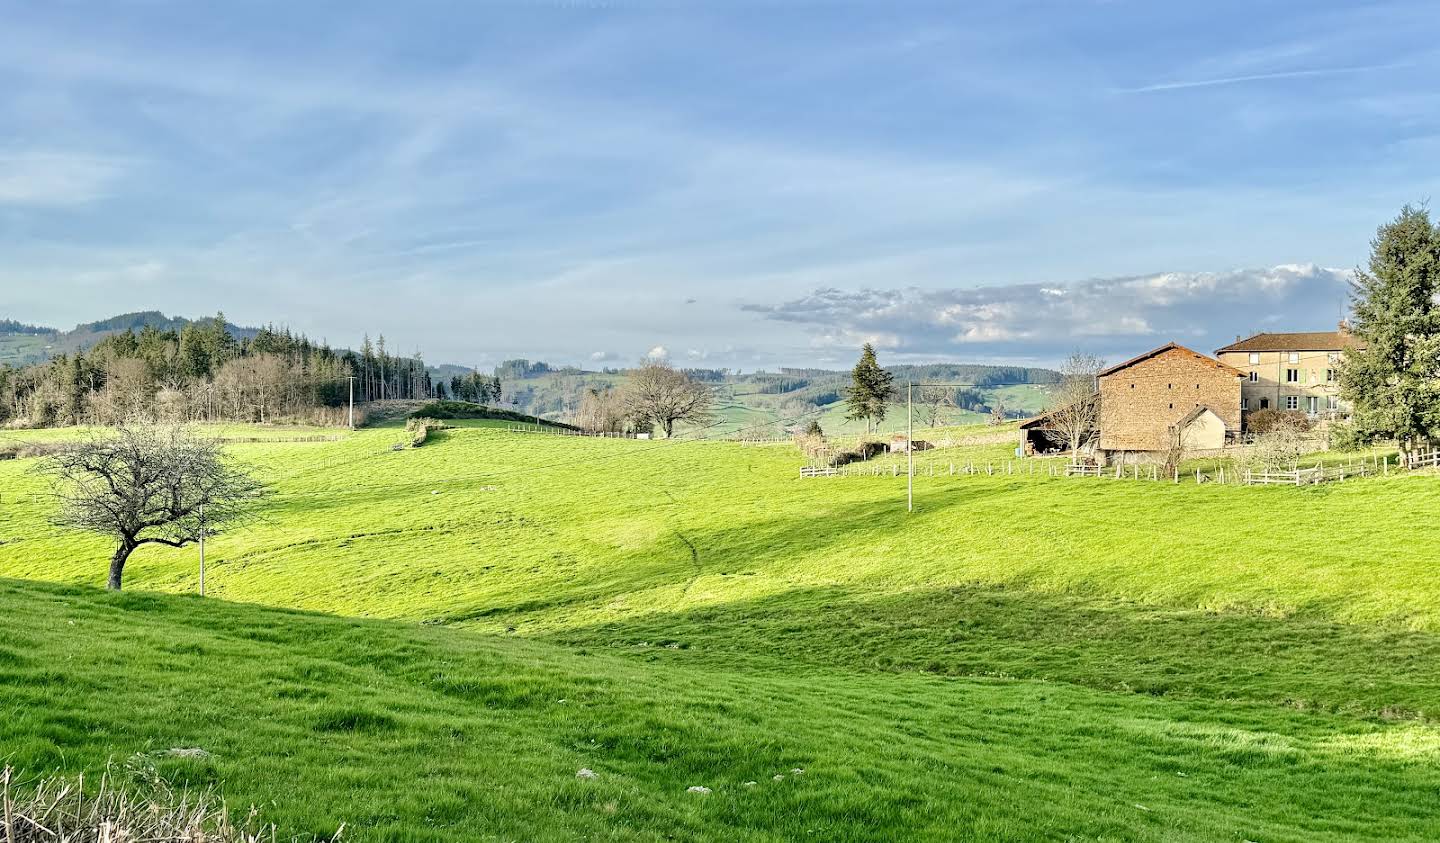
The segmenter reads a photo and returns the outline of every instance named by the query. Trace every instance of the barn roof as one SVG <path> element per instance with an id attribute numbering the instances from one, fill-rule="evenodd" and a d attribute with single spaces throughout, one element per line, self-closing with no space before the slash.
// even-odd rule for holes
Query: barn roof
<path id="1" fill-rule="evenodd" d="M 1178 350 L 1188 354 L 1199 360 L 1214 366 L 1218 371 L 1238 377 L 1245 377 L 1244 373 L 1237 369 L 1210 357 L 1178 344 L 1173 341 L 1162 346 L 1100 371 L 1096 377 L 1104 377 L 1139 363 L 1145 360 L 1171 350 Z"/>
<path id="2" fill-rule="evenodd" d="M 1319 332 L 1276 333 L 1259 333 L 1216 350 L 1217 354 L 1231 352 L 1271 351 L 1339 351 L 1348 347 L 1364 345 L 1348 331 L 1325 331 Z"/>

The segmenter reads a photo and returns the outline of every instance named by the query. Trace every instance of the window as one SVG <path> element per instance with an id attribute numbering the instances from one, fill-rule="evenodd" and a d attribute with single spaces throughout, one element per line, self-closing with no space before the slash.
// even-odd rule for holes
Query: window
<path id="1" fill-rule="evenodd" d="M 1285 399 L 1285 406 L 1287 410 L 1297 410 L 1299 407 L 1299 396 L 1287 396 Z"/>
<path id="2" fill-rule="evenodd" d="M 1299 353 L 1291 351 L 1288 355 L 1288 362 L 1293 363 L 1299 363 Z"/>
<path id="3" fill-rule="evenodd" d="M 1248 373 L 1248 378 L 1250 382 L 1254 383 L 1258 382 L 1258 372 L 1252 371 Z"/>
<path id="4" fill-rule="evenodd" d="M 1316 415 L 1319 411 L 1319 398 L 1316 396 L 1309 396 L 1307 399 L 1307 412 L 1311 415 Z"/>
<path id="5" fill-rule="evenodd" d="M 1249 399 L 1242 396 L 1241 405 L 1242 410 L 1250 410 Z"/>
<path id="6" fill-rule="evenodd" d="M 1267 409 L 1271 406 L 1268 398 L 1261 398 L 1259 402 L 1259 409 Z"/>
<path id="7" fill-rule="evenodd" d="M 1169 404 L 1169 409 L 1173 409 L 1174 407 L 1174 406 L 1173 402 Z"/>
<path id="8" fill-rule="evenodd" d="M 1286 369 L 1286 377 L 1285 379 L 1287 383 L 1299 383 L 1299 369 Z"/>
<path id="9" fill-rule="evenodd" d="M 1328 383 L 1333 383 L 1335 380 L 1335 371 L 1332 367 L 1332 369 L 1326 369 L 1325 374 L 1325 381 Z"/>
<path id="10" fill-rule="evenodd" d="M 1328 362 L 1332 364 L 1338 364 L 1341 355 L 1337 352 L 1330 352 L 1328 355 Z"/>
<path id="11" fill-rule="evenodd" d="M 1327 399 L 1327 409 L 1332 412 L 1337 411 L 1339 408 L 1338 396 L 1329 396 Z"/>

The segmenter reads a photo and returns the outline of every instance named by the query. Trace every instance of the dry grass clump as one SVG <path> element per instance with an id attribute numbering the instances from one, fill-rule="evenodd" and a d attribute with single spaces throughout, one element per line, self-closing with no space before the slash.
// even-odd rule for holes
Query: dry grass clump
<path id="1" fill-rule="evenodd" d="M 423 417 L 415 417 L 407 420 L 405 429 L 411 436 L 411 447 L 418 447 L 423 445 L 432 431 L 444 429 L 446 425 L 438 419 Z"/>
<path id="2" fill-rule="evenodd" d="M 9 767 L 0 772 L 0 843 L 263 843 L 274 843 L 282 838 L 297 841 L 300 837 L 280 838 L 275 827 L 261 824 L 253 807 L 241 826 L 233 823 L 223 801 L 210 790 L 195 792 L 175 789 L 148 767 L 116 769 L 112 764 L 101 777 L 98 785 L 87 786 L 83 775 L 72 780 L 57 777 L 21 783 Z M 340 840 L 339 830 L 331 841 Z"/>

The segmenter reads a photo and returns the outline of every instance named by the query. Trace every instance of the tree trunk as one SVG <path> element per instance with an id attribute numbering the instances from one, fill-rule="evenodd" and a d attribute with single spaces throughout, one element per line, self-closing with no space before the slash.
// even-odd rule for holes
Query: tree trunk
<path id="1" fill-rule="evenodd" d="M 122 587 L 123 570 L 129 555 L 133 552 L 136 546 L 128 541 L 122 541 L 112 557 L 109 568 L 109 574 L 107 588 L 116 591 L 120 591 Z"/>
<path id="2" fill-rule="evenodd" d="M 663 424 L 667 440 L 673 437 L 673 433 L 674 419 L 665 419 L 664 426 Z"/>

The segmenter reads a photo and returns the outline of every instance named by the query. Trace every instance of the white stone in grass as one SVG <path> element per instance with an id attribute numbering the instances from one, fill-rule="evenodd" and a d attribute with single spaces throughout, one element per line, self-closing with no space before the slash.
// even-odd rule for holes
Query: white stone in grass
<path id="1" fill-rule="evenodd" d="M 708 795 L 713 791 L 709 788 L 704 786 L 692 786 L 687 789 L 687 793 L 694 793 L 704 795 Z"/>
<path id="2" fill-rule="evenodd" d="M 803 768 L 793 768 L 790 772 L 794 775 L 801 775 L 805 772 Z"/>
<path id="3" fill-rule="evenodd" d="M 576 772 L 576 777 L 580 779 L 593 779 L 597 778 L 597 774 L 592 770 L 588 768 L 582 768 Z"/>
<path id="4" fill-rule="evenodd" d="M 782 774 L 777 774 L 773 776 L 773 781 L 781 781 L 786 777 Z"/>
<path id="5" fill-rule="evenodd" d="M 1134 803 L 1134 807 L 1142 811 L 1151 812 L 1152 809 L 1138 803 Z"/>
<path id="6" fill-rule="evenodd" d="M 201 759 L 211 757 L 211 753 L 199 747 L 177 747 L 168 749 L 163 754 L 170 757 L 191 758 L 197 758 Z"/>
<path id="7" fill-rule="evenodd" d="M 752 787 L 757 785 L 757 781 L 747 781 L 742 784 L 746 787 Z"/>

